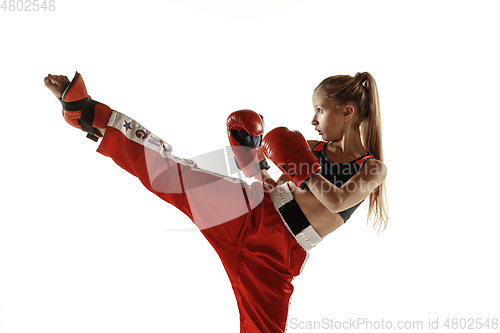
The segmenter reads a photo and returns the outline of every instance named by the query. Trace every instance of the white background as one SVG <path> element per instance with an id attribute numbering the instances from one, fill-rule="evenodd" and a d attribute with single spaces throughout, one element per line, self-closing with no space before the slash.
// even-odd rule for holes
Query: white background
<path id="1" fill-rule="evenodd" d="M 2 146 L 0 249 L 0 333 L 65 332 L 239 332 L 238 310 L 227 276 L 215 252 L 185 216 L 144 189 L 139 181 L 96 152 L 97 145 L 63 121 L 60 104 L 42 84 L 47 73 L 72 76 L 79 70 L 92 97 L 132 117 L 173 146 L 176 155 L 188 158 L 226 146 L 225 118 L 232 111 L 249 107 L 264 115 L 267 129 L 282 125 L 302 132 L 307 139 L 319 139 L 310 123 L 312 117 L 311 96 L 316 85 L 327 76 L 369 71 L 377 81 L 382 107 L 384 156 L 388 168 L 387 185 L 390 226 L 378 236 L 367 225 L 363 208 L 313 250 L 303 274 L 297 278 L 289 318 L 304 326 L 309 321 L 335 320 L 412 321 L 438 320 L 440 325 L 448 318 L 499 318 L 499 274 L 498 159 L 496 130 L 499 117 L 498 91 L 500 76 L 497 1 L 194 1 L 55 1 L 55 11 L 0 11 L 1 51 L 0 79 Z M 290 328 L 290 332 L 332 330 L 303 330 Z"/>

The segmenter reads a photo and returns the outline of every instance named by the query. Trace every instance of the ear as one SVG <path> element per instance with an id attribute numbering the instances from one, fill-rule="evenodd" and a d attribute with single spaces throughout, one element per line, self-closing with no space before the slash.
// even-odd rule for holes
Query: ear
<path id="1" fill-rule="evenodd" d="M 343 114 L 344 120 L 347 121 L 351 119 L 354 115 L 355 113 L 355 109 L 353 105 L 349 104 L 348 104 L 344 106 Z"/>

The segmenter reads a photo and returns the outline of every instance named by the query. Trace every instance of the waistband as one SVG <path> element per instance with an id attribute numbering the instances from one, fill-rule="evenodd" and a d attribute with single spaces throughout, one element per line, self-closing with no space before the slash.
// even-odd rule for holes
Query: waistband
<path id="1" fill-rule="evenodd" d="M 303 213 L 293 196 L 287 183 L 285 183 L 274 188 L 270 192 L 270 196 L 276 209 L 279 213 L 285 225 L 305 251 L 309 251 L 317 245 L 322 239 L 316 231 L 310 224 L 306 217 Z"/>

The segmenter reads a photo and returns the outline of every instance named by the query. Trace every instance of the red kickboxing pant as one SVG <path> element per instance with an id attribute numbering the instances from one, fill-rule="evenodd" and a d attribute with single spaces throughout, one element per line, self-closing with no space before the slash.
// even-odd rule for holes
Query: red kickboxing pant
<path id="1" fill-rule="evenodd" d="M 199 169 L 194 162 L 173 156 L 171 147 L 132 119 L 118 112 L 113 111 L 104 136 L 97 151 L 102 154 L 111 158 L 121 167 L 139 179 L 147 189 L 185 213 L 197 226 L 218 254 L 229 277 L 239 307 L 241 332 L 285 332 L 289 301 L 293 291 L 292 278 L 300 274 L 301 269 L 308 255 L 307 251 L 322 239 L 311 228 L 294 235 L 277 208 L 294 200 L 291 193 L 284 191 L 264 192 L 262 183 L 256 182 L 250 186 L 242 180 Z"/>

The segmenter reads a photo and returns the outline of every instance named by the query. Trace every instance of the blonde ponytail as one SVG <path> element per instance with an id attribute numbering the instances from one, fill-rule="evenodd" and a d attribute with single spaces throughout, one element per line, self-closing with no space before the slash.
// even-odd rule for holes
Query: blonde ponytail
<path id="1" fill-rule="evenodd" d="M 377 159 L 383 162 L 382 131 L 379 96 L 376 82 L 371 74 L 364 72 L 366 78 L 363 85 L 366 89 L 368 96 L 366 99 L 367 118 L 361 123 L 361 136 L 364 147 Z M 388 213 L 386 193 L 386 185 L 384 180 L 369 196 L 367 223 L 370 223 L 370 220 L 373 219 L 373 229 L 378 228 L 377 232 L 386 228 L 388 221 Z"/>
<path id="2" fill-rule="evenodd" d="M 382 131 L 379 96 L 377 86 L 375 80 L 369 72 L 358 73 L 353 77 L 348 75 L 338 75 L 327 78 L 320 83 L 314 91 L 320 90 L 325 94 L 327 99 L 342 104 L 349 102 L 353 103 L 357 106 L 359 111 L 357 116 L 360 123 L 360 132 L 363 145 L 375 158 L 383 162 Z M 367 221 L 368 225 L 373 219 L 373 229 L 377 229 L 377 232 L 386 228 L 389 219 L 388 215 L 385 180 L 369 195 Z"/>

